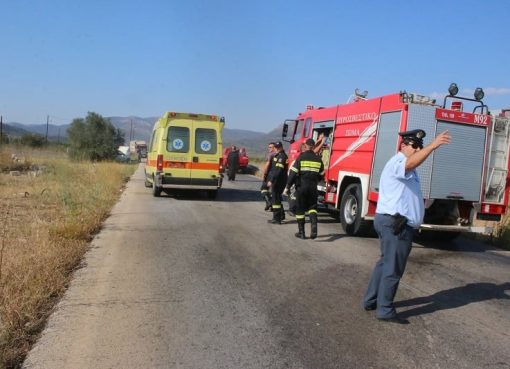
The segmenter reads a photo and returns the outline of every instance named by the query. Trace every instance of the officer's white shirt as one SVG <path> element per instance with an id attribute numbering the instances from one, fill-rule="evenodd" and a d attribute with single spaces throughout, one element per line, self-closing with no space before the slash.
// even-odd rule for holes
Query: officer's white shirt
<path id="1" fill-rule="evenodd" d="M 398 213 L 404 216 L 408 219 L 408 223 L 411 227 L 418 228 L 423 221 L 424 213 L 424 202 L 421 190 L 419 177 L 414 169 L 406 173 L 405 168 L 407 157 L 400 151 L 388 161 L 382 171 L 379 188 L 379 196 L 376 213 L 394 215 Z"/>

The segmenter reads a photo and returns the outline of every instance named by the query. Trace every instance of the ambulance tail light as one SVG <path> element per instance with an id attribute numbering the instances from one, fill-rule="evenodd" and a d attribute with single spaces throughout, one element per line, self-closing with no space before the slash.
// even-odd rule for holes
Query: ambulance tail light
<path id="1" fill-rule="evenodd" d="M 225 169 L 223 165 L 223 159 L 221 158 L 219 158 L 219 173 L 224 173 Z"/>
<path id="2" fill-rule="evenodd" d="M 163 155 L 161 154 L 160 153 L 157 157 L 157 171 L 162 171 L 163 169 Z"/>

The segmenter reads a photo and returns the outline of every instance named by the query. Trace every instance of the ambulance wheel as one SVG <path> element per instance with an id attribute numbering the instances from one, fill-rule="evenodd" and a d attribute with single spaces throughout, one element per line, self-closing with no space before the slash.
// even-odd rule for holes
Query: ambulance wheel
<path id="1" fill-rule="evenodd" d="M 357 183 L 348 186 L 342 196 L 340 207 L 340 220 L 344 230 L 348 235 L 357 236 L 364 236 L 372 234 L 372 222 L 361 219 L 362 199 L 362 194 L 361 185 Z"/>
<path id="2" fill-rule="evenodd" d="M 147 175 L 145 172 L 145 187 L 147 188 L 151 188 L 152 186 L 152 184 L 149 180 L 148 182 Z"/>
<path id="3" fill-rule="evenodd" d="M 155 197 L 159 197 L 161 195 L 162 189 L 161 187 L 157 186 L 156 187 L 156 182 L 154 178 L 153 179 L 152 188 L 153 196 Z"/>

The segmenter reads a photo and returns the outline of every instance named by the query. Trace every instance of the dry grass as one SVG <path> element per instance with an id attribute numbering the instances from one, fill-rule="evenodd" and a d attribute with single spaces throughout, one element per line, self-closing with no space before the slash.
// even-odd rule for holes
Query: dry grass
<path id="1" fill-rule="evenodd" d="M 0 356 L 0 368 L 17 368 L 24 356 L 40 331 L 51 309 L 68 284 L 71 273 L 79 264 L 93 234 L 97 232 L 117 199 L 126 180 L 134 171 L 135 167 L 113 163 L 73 163 L 68 161 L 64 153 L 44 151 L 24 151 L 22 156 L 17 149 L 17 155 L 25 159 L 12 162 L 11 154 L 16 149 L 4 147 L 0 154 L 0 167 L 5 172 L 0 175 Z M 21 170 L 28 174 L 11 177 L 4 169 Z M 26 172 L 26 170 L 38 168 L 38 172 Z"/>

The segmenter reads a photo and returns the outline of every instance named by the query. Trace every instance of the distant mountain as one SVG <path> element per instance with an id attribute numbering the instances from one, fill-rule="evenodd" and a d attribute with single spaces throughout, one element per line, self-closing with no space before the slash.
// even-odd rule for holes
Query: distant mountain
<path id="1" fill-rule="evenodd" d="M 263 157 L 266 152 L 267 144 L 272 141 L 281 140 L 281 133 L 282 127 L 281 125 L 268 133 L 264 133 L 247 130 L 225 128 L 223 131 L 223 147 L 233 145 L 246 148 L 249 156 Z M 113 126 L 119 129 L 125 133 L 126 144 L 131 140 L 143 140 L 149 142 L 153 126 L 159 117 L 149 117 L 143 118 L 134 116 L 122 117 L 104 117 L 109 119 Z M 9 135 L 16 136 L 21 136 L 27 133 L 37 133 L 45 136 L 48 128 L 48 136 L 50 141 L 65 141 L 67 138 L 67 130 L 71 124 L 62 125 L 44 124 L 30 124 L 26 125 L 18 123 L 9 123 L 11 131 L 5 131 L 6 124 L 4 124 L 4 132 Z"/>
<path id="2" fill-rule="evenodd" d="M 13 123 L 5 124 L 5 122 L 2 126 L 2 133 L 3 135 L 14 136 L 18 137 L 19 136 L 30 133 L 31 132 L 20 127 L 25 127 L 22 125 L 17 124 L 19 123 Z"/>

